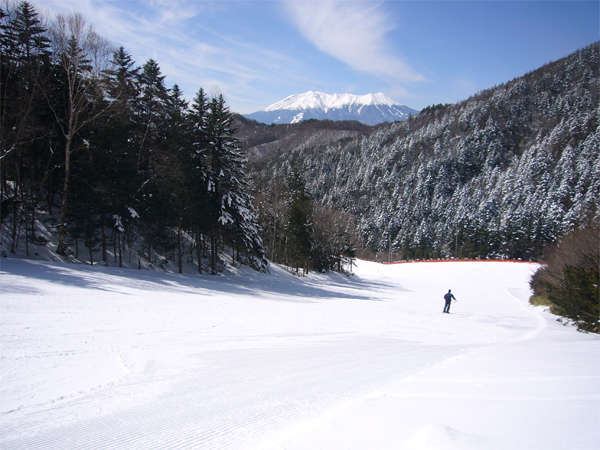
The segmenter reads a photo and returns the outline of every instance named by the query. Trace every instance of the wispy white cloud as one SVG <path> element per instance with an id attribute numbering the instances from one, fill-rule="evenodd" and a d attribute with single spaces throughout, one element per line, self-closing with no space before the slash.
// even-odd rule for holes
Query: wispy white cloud
<path id="1" fill-rule="evenodd" d="M 322 51 L 343 62 L 354 69 L 369 73 L 390 80 L 404 82 L 424 81 L 424 77 L 407 64 L 401 57 L 393 53 L 386 43 L 385 36 L 393 27 L 384 13 L 380 4 L 365 0 L 344 1 L 336 0 L 286 0 L 283 7 L 291 20 L 304 37 Z"/>
<path id="2" fill-rule="evenodd" d="M 92 23 L 100 34 L 118 46 L 122 45 L 133 54 L 138 64 L 143 64 L 149 57 L 157 60 L 169 84 L 177 82 L 189 99 L 200 86 L 211 92 L 222 92 L 235 111 L 252 112 L 275 100 L 273 88 L 290 92 L 326 88 L 312 69 L 306 67 L 305 62 L 293 54 L 280 51 L 220 28 L 205 17 L 226 18 L 230 8 L 235 8 L 236 2 L 171 0 L 32 0 L 38 9 L 51 20 L 58 13 L 81 12 L 88 22 Z M 283 3 L 285 11 L 297 29 L 320 49 L 345 62 L 351 67 L 380 76 L 395 86 L 394 95 L 406 94 L 397 82 L 421 80 L 421 76 L 385 47 L 385 34 L 392 28 L 380 6 L 362 0 L 341 2 L 328 0 L 313 3 L 296 1 Z"/>
<path id="3" fill-rule="evenodd" d="M 38 10 L 51 20 L 57 14 L 82 13 L 86 20 L 94 25 L 97 31 L 117 46 L 122 45 L 135 56 L 138 64 L 143 64 L 149 57 L 157 60 L 169 83 L 178 83 L 188 98 L 192 97 L 200 86 L 211 92 L 223 92 L 236 111 L 251 112 L 263 107 L 265 100 L 252 88 L 257 84 L 268 84 L 276 73 L 286 81 L 303 79 L 299 62 L 290 56 L 211 28 L 201 17 L 213 7 L 220 11 L 236 5 L 219 2 L 192 2 L 184 0 L 146 0 L 125 2 L 117 0 L 32 0 Z"/>

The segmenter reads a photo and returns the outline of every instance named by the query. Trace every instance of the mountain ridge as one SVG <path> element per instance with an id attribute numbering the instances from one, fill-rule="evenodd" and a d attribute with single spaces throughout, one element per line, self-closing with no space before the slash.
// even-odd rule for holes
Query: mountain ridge
<path id="1" fill-rule="evenodd" d="M 330 94 L 318 91 L 308 91 L 303 93 L 290 95 L 266 107 L 260 111 L 244 115 L 248 118 L 269 124 L 296 123 L 307 119 L 330 120 L 356 120 L 367 125 L 404 120 L 418 112 L 413 109 L 395 102 L 380 92 L 358 95 L 348 93 L 340 94 L 336 93 Z"/>
<path id="2" fill-rule="evenodd" d="M 374 252 L 394 252 L 405 258 L 471 256 L 508 257 L 525 259 L 542 257 L 544 246 L 590 220 L 600 221 L 600 121 L 600 85 L 599 81 L 600 43 L 596 42 L 567 56 L 500 85 L 481 91 L 457 104 L 431 105 L 406 121 L 380 125 L 364 134 L 323 142 L 311 137 L 290 147 L 281 146 L 266 159 L 250 164 L 258 187 L 268 192 L 277 179 L 286 179 L 292 170 L 299 170 L 306 180 L 308 190 L 319 203 L 354 215 L 366 246 Z"/>

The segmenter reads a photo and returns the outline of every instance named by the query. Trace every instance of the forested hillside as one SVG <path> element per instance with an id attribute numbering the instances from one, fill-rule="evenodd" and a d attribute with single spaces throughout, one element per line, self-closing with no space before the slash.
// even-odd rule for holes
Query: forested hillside
<path id="1" fill-rule="evenodd" d="M 234 136 L 233 118 L 222 96 L 208 98 L 200 87 L 190 103 L 176 84 L 168 88 L 158 63 L 151 59 L 139 67 L 123 47 L 116 48 L 93 30 L 81 15 L 58 16 L 48 24 L 28 2 L 7 2 L 0 11 L 0 221 L 1 253 L 34 256 L 42 246 L 58 259 L 94 262 L 99 259 L 105 264 L 165 265 L 167 260 L 175 261 L 180 273 L 185 262 L 202 271 L 219 272 L 223 267 L 220 254 L 228 250 L 233 261 L 245 262 L 263 271 L 267 265 L 246 169 L 246 159 Z"/>
<path id="2" fill-rule="evenodd" d="M 264 124 L 234 113 L 234 120 L 235 136 L 239 139 L 241 147 L 245 150 L 250 161 L 255 162 L 271 156 L 276 153 L 284 152 L 299 145 L 306 145 L 308 141 L 313 144 L 328 144 L 343 139 L 368 135 L 376 128 L 356 121 L 338 121 L 310 119 L 294 124 Z"/>
<path id="3" fill-rule="evenodd" d="M 303 174 L 308 192 L 320 203 L 346 211 L 356 217 L 360 233 L 368 247 L 375 251 L 388 251 L 390 244 L 396 258 L 459 256 L 539 258 L 545 245 L 585 222 L 600 219 L 600 169 L 599 42 L 519 78 L 480 93 L 458 104 L 432 106 L 406 121 L 380 127 L 368 136 L 342 139 L 328 143 L 304 141 L 252 166 L 260 189 L 269 192 L 281 177 L 285 179 L 294 169 Z"/>

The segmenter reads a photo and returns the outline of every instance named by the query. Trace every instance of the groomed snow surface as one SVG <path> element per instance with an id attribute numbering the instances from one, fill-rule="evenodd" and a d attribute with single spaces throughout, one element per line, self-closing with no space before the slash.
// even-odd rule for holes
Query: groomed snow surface
<path id="1" fill-rule="evenodd" d="M 360 261 L 354 277 L 313 274 L 301 280 L 274 266 L 268 276 L 244 269 L 218 277 L 177 275 L 2 258 L 0 264 L 0 448 L 98 449 L 103 448 L 330 449 L 597 449 L 600 441 L 600 339 L 559 324 L 551 314 L 528 304 L 528 281 L 537 266 L 532 264 L 481 262 L 420 263 L 387 266 Z M 451 287 L 457 298 L 449 315 L 441 313 L 444 293 Z"/>

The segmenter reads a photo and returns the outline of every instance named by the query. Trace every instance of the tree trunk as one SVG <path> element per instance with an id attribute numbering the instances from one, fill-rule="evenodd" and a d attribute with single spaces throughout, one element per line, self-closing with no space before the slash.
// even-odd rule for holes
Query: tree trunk
<path id="1" fill-rule="evenodd" d="M 102 248 L 102 260 L 105 265 L 107 265 L 107 252 L 106 237 L 104 221 L 104 217 L 102 215 L 101 218 L 101 238 L 102 244 L 101 242 Z"/>
<path id="2" fill-rule="evenodd" d="M 179 225 L 178 228 L 178 271 L 180 274 L 183 273 L 182 260 L 183 253 L 182 244 L 182 232 L 181 225 Z"/>
<path id="3" fill-rule="evenodd" d="M 29 230 L 29 225 L 27 220 L 25 223 L 25 242 L 26 256 L 29 257 L 29 238 L 30 234 L 28 228 Z"/>
<path id="4" fill-rule="evenodd" d="M 65 164 L 64 175 L 63 192 L 59 222 L 57 254 L 64 255 L 66 254 L 65 234 L 65 220 L 68 208 L 68 197 L 70 185 L 70 161 L 72 140 L 72 136 L 69 133 L 65 145 Z"/>
<path id="5" fill-rule="evenodd" d="M 32 199 L 31 221 L 30 222 L 30 233 L 29 237 L 35 241 L 35 207 L 36 207 Z M 29 256 L 29 249 L 27 245 L 27 256 Z M 29 238 L 28 238 L 27 242 L 29 242 Z"/>
<path id="6" fill-rule="evenodd" d="M 119 232 L 117 233 L 118 245 L 118 261 L 119 267 L 123 267 L 122 254 L 122 237 L 121 232 Z"/>
<path id="7" fill-rule="evenodd" d="M 216 248 L 216 237 L 213 233 L 211 236 L 211 252 L 210 256 L 211 264 L 211 272 L 213 275 L 217 273 L 216 267 L 216 263 L 217 257 L 216 258 L 217 253 Z"/>
<path id="8" fill-rule="evenodd" d="M 113 227 L 112 233 L 113 255 L 113 262 L 116 266 L 117 264 L 118 253 L 117 249 L 118 245 L 117 241 L 119 233 L 116 229 L 116 228 Z"/>
<path id="9" fill-rule="evenodd" d="M 132 243 L 132 239 L 131 232 L 127 232 L 126 236 L 125 237 L 125 241 L 127 246 L 128 256 L 128 264 L 131 265 L 132 263 L 132 247 L 131 249 Z"/>
<path id="10" fill-rule="evenodd" d="M 89 243 L 88 246 L 90 261 L 90 265 L 94 265 L 93 250 L 93 244 Z"/>
<path id="11" fill-rule="evenodd" d="M 46 198 L 48 208 L 48 212 L 52 217 L 53 213 L 53 209 L 54 193 L 53 191 L 49 189 L 47 193 Z"/>
<path id="12" fill-rule="evenodd" d="M 273 223 L 273 235 L 272 240 L 271 257 L 271 261 L 275 261 L 275 251 L 277 239 L 277 231 L 276 222 L 274 218 Z"/>
<path id="13" fill-rule="evenodd" d="M 17 224 L 18 223 L 17 216 L 18 216 L 17 212 L 18 204 L 16 192 L 16 185 L 13 191 L 13 212 L 11 238 L 11 246 L 10 251 L 13 255 L 16 253 L 18 229 Z"/>
<path id="14" fill-rule="evenodd" d="M 198 264 L 198 273 L 202 273 L 202 259 L 203 243 L 202 234 L 199 232 L 197 232 L 196 239 L 196 248 Z"/>

